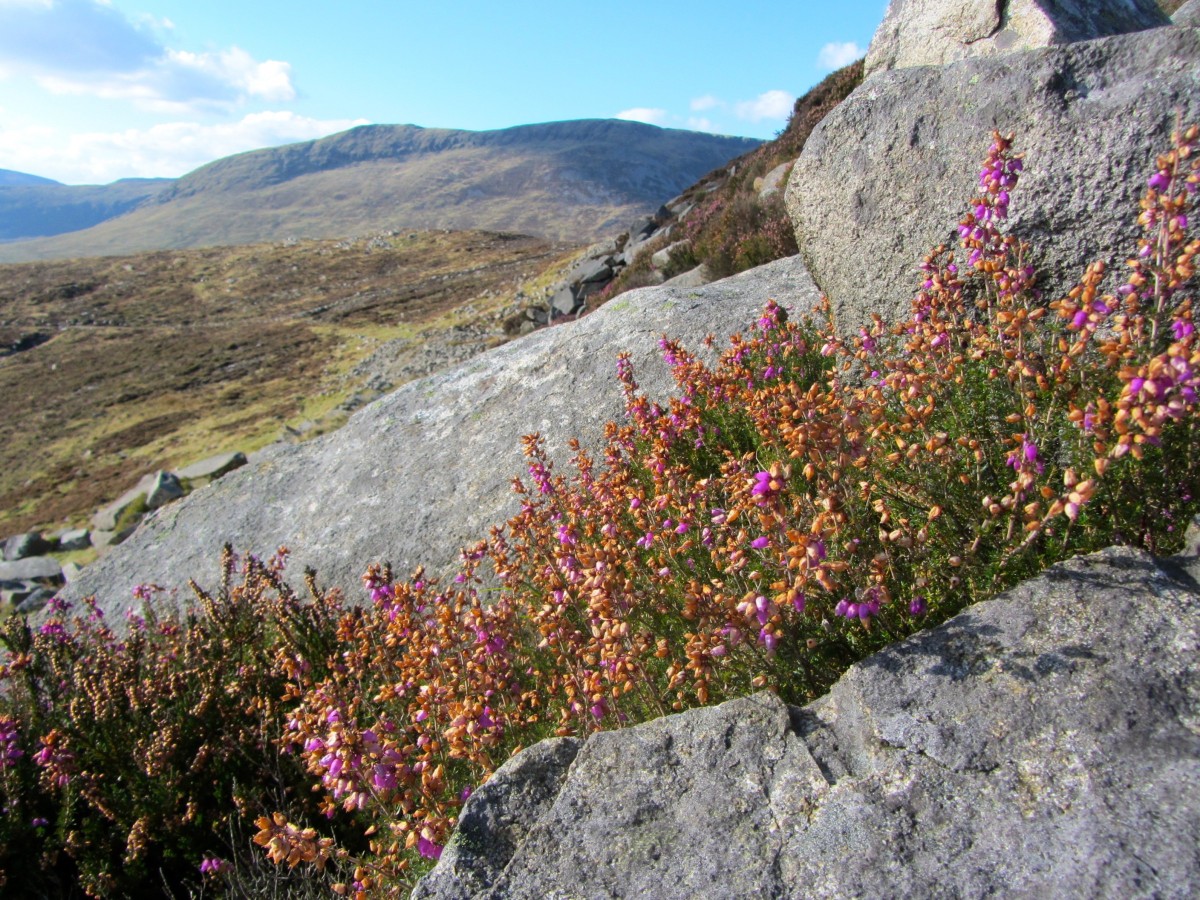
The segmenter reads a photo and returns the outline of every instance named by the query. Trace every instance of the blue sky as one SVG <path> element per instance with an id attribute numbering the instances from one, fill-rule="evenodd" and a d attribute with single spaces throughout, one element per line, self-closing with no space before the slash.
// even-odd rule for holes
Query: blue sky
<path id="1" fill-rule="evenodd" d="M 681 0 L 610 0 L 606 3 L 446 0 L 396 0 L 386 3 L 246 0 L 0 0 L 0 166 L 72 183 L 105 183 L 122 177 L 176 176 L 230 153 L 323 136 L 363 123 L 399 123 L 478 130 L 565 119 L 622 117 L 670 127 L 770 138 L 784 126 L 792 100 L 834 69 L 862 55 L 883 16 L 887 0 L 843 0 L 839 3 Z"/>

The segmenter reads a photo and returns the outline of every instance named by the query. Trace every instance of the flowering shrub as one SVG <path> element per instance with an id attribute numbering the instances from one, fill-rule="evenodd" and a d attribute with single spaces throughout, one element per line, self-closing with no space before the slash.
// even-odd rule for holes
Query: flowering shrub
<path id="1" fill-rule="evenodd" d="M 15 619 L 0 634 L 9 650 L 0 715 L 3 858 L 43 859 L 45 872 L 76 878 L 92 894 L 128 892 L 159 869 L 183 885 L 182 866 L 216 890 L 253 894 L 238 880 L 251 843 L 283 872 L 320 878 L 338 896 L 399 896 L 440 854 L 469 793 L 519 748 L 549 735 L 581 735 L 765 688 L 798 703 L 819 695 L 855 660 L 1068 556 L 1121 541 L 1165 553 L 1176 547 L 1200 489 L 1197 394 L 1200 364 L 1188 287 L 1200 244 L 1186 235 L 1200 173 L 1192 127 L 1158 160 L 1140 211 L 1144 235 L 1114 294 L 1101 293 L 1107 267 L 1094 262 L 1065 298 L 1045 302 L 1024 248 L 1002 231 L 1024 161 L 996 134 L 960 230 L 961 256 L 941 247 L 924 260 L 909 321 L 839 337 L 828 316 L 792 318 L 773 301 L 712 367 L 667 337 L 659 344 L 679 391 L 666 405 L 642 395 L 627 356 L 617 361 L 627 412 L 594 455 L 575 443 L 570 475 L 556 471 L 536 434 L 524 439 L 527 472 L 514 483 L 521 511 L 462 555 L 460 571 L 443 587 L 419 571 L 405 580 L 376 565 L 363 577 L 371 605 L 352 609 L 310 585 L 304 604 L 280 579 L 281 563 L 247 562 L 241 584 L 209 595 L 185 621 L 139 619 L 118 639 L 90 604 L 84 616 L 54 618 L 35 630 Z"/>
<path id="2" fill-rule="evenodd" d="M 215 597 L 197 588 L 197 608 L 184 618 L 155 616 L 150 586 L 136 590 L 142 613 L 131 610 L 119 634 L 91 599 L 75 614 L 65 603 L 53 600 L 50 618 L 37 628 L 14 616 L 0 626 L 7 659 L 0 672 L 0 806 L 0 869 L 13 896 L 70 895 L 74 883 L 92 896 L 132 896 L 199 883 L 199 876 L 217 877 L 232 867 L 227 857 L 258 862 L 243 846 L 230 846 L 246 817 L 285 805 L 298 814 L 312 807 L 298 761 L 278 755 L 276 743 L 283 727 L 289 672 L 305 659 L 324 661 L 334 647 L 336 595 L 304 604 L 279 580 L 282 556 L 266 565 L 252 558 L 245 561 L 241 583 L 235 583 L 235 560 L 225 553 L 223 588 Z"/>
<path id="3" fill-rule="evenodd" d="M 890 331 L 880 322 L 845 341 L 828 322 L 793 321 L 773 302 L 711 369 L 668 338 L 660 345 L 680 391 L 665 407 L 641 394 L 627 357 L 618 361 L 628 417 L 610 426 L 596 458 L 575 443 L 572 475 L 557 474 L 537 435 L 525 439 L 528 477 L 513 482 L 523 506 L 506 526 L 469 551 L 450 591 L 421 576 L 398 582 L 376 567 L 366 577 L 374 607 L 341 633 L 343 665 L 309 686 L 288 727 L 326 799 L 327 814 L 356 816 L 376 838 L 350 892 L 397 891 L 411 865 L 439 855 L 463 797 L 516 748 L 546 734 L 585 734 L 767 687 L 800 702 L 822 693 L 851 662 L 1067 556 L 1123 540 L 1160 552 L 1176 543 L 1197 494 L 1196 366 L 1191 303 L 1180 295 L 1200 245 L 1184 236 L 1197 181 L 1192 128 L 1159 163 L 1141 212 L 1146 235 L 1116 296 L 1101 297 L 1099 264 L 1060 302 L 1043 303 L 1023 248 L 1001 230 L 1024 163 L 997 134 L 980 175 L 978 196 L 960 225 L 964 260 L 941 248 L 925 260 L 911 319 Z"/>

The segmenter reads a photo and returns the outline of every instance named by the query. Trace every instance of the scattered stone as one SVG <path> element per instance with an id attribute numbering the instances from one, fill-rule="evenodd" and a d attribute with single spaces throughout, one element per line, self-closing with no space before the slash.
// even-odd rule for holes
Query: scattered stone
<path id="1" fill-rule="evenodd" d="M 759 179 L 755 179 L 754 186 L 758 193 L 760 199 L 764 200 L 784 189 L 786 176 L 795 162 L 790 160 L 775 167 Z"/>
<path id="2" fill-rule="evenodd" d="M 74 562 L 67 562 L 62 567 L 62 571 L 64 582 L 68 584 L 78 580 L 83 571 L 83 567 Z"/>
<path id="3" fill-rule="evenodd" d="M 147 476 L 139 481 L 138 485 L 123 494 L 115 501 L 97 511 L 92 518 L 92 526 L 95 531 L 110 532 L 114 530 L 117 524 L 129 509 L 139 503 L 145 504 L 146 497 L 152 482 L 153 476 Z"/>
<path id="4" fill-rule="evenodd" d="M 229 453 L 221 454 L 190 465 L 178 470 L 176 474 L 180 479 L 193 483 L 202 483 L 214 480 L 238 468 L 247 464 L 247 457 L 242 451 L 236 451 Z"/>
<path id="5" fill-rule="evenodd" d="M 1189 897 L 1200 893 L 1200 670 L 1194 663 L 1200 644 L 1200 562 L 1194 554 L 1162 560 L 1129 548 L 1111 548 L 1064 564 L 853 666 L 825 697 L 799 709 L 765 693 L 590 737 L 575 754 L 560 745 L 541 748 L 544 770 L 514 759 L 466 803 L 460 829 L 414 895 L 426 900 L 570 897 L 1021 897 Z"/>
<path id="6" fill-rule="evenodd" d="M 58 582 L 62 581 L 62 572 L 60 564 L 52 557 L 38 556 L 29 557 L 14 561 L 0 562 L 0 581 L 37 581 L 44 580 Z"/>
<path id="7" fill-rule="evenodd" d="M 663 286 L 670 286 L 678 288 L 695 288 L 712 282 L 710 270 L 706 264 L 702 264 L 690 270 L 675 276 L 663 282 Z"/>
<path id="8" fill-rule="evenodd" d="M 563 286 L 556 291 L 551 300 L 551 307 L 554 313 L 558 316 L 565 316 L 569 315 L 575 311 L 577 306 L 577 302 L 575 294 L 569 286 Z"/>
<path id="9" fill-rule="evenodd" d="M 893 69 L 946 64 L 969 57 L 991 56 L 1124 34 L 1171 24 L 1154 0 L 965 0 L 891 0 L 884 19 L 870 44 L 865 63 L 864 76 Z"/>
<path id="10" fill-rule="evenodd" d="M 154 475 L 146 495 L 146 507 L 150 510 L 156 509 L 182 497 L 185 492 L 179 478 L 170 472 L 160 471 Z"/>
<path id="11" fill-rule="evenodd" d="M 581 284 L 591 282 L 603 282 L 611 279 L 613 272 L 607 256 L 602 256 L 598 258 L 585 258 L 573 268 L 567 279 L 568 284 Z"/>
<path id="12" fill-rule="evenodd" d="M 7 561 L 14 561 L 30 557 L 43 555 L 55 549 L 54 542 L 47 539 L 37 532 L 28 532 L 7 538 L 3 543 L 0 558 Z"/>
<path id="13" fill-rule="evenodd" d="M 91 546 L 90 531 L 84 527 L 60 532 L 57 536 L 59 550 L 66 552 L 84 550 Z"/>
<path id="14" fill-rule="evenodd" d="M 912 68 L 880 73 L 861 85 L 814 129 L 789 179 L 786 198 L 801 254 L 819 287 L 830 297 L 842 333 L 853 333 L 876 312 L 886 320 L 907 317 L 922 258 L 937 245 L 958 246 L 957 225 L 977 187 L 978 172 L 993 130 L 1015 131 L 1015 149 L 1025 154 L 1025 171 L 1013 197 L 1009 231 L 1032 245 L 1029 259 L 1040 273 L 1039 287 L 1047 298 L 1066 296 L 1089 260 L 1105 260 L 1114 274 L 1136 250 L 1138 204 L 1157 154 L 1165 151 L 1179 114 L 1185 123 L 1200 121 L 1200 29 L 1160 28 L 1150 31 L 993 58 L 975 58 L 942 67 Z"/>
<path id="15" fill-rule="evenodd" d="M 672 254 L 689 246 L 690 242 L 686 240 L 673 242 L 662 249 L 654 253 L 651 257 L 651 262 L 654 267 L 658 269 L 666 268 L 670 263 Z"/>

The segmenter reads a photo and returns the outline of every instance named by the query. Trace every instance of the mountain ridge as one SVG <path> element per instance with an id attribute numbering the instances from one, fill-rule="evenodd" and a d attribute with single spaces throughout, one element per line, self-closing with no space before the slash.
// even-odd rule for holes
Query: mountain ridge
<path id="1" fill-rule="evenodd" d="M 762 144 L 757 139 L 716 136 L 625 121 L 590 119 L 516 126 L 492 131 L 470 131 L 403 125 L 366 125 L 315 140 L 238 154 L 210 163 L 152 192 L 119 213 L 81 230 L 0 245 L 1 262 L 244 243 L 293 237 L 328 238 L 395 228 L 444 228 L 513 231 L 581 243 L 593 240 L 636 217 L 654 212 L 660 203 L 714 169 Z M 0 189 L 0 237 L 17 237 L 2 225 L 12 218 L 12 192 Z"/>

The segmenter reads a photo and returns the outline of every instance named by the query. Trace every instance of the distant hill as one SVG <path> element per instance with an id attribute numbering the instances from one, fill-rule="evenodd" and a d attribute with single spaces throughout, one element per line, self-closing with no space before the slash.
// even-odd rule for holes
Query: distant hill
<path id="1" fill-rule="evenodd" d="M 65 185 L 51 180 L 0 170 L 0 241 L 10 241 L 33 237 L 50 236 L 85 229 L 128 212 L 173 183 L 173 179 L 125 179 L 106 185 Z M 5 175 L 18 176 L 9 179 Z"/>
<path id="2" fill-rule="evenodd" d="M 761 141 L 669 129 L 619 120 L 578 120 L 479 132 L 383 125 L 365 126 L 318 140 L 240 154 L 213 162 L 171 183 L 141 184 L 146 193 L 128 207 L 80 231 L 0 246 L 0 262 L 244 243 L 274 239 L 338 237 L 397 228 L 490 229 L 576 242 L 592 241 L 647 213 L 713 169 L 759 145 Z M 12 188 L 0 191 L 0 236 L 13 237 L 19 220 Z M 22 189 L 37 192 L 65 216 L 64 199 L 52 190 L 85 190 L 53 185 Z M 23 216 L 36 220 L 32 209 Z"/>
<path id="3" fill-rule="evenodd" d="M 51 179 L 29 174 L 6 169 L 0 169 L 0 187 L 20 186 L 31 185 L 53 185 L 60 183 Z"/>

